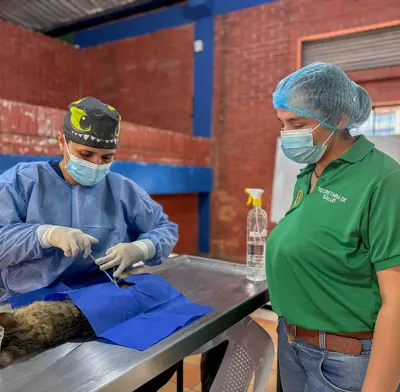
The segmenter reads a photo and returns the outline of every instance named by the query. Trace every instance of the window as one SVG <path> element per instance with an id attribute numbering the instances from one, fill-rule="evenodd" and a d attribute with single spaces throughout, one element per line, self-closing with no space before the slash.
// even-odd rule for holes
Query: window
<path id="1" fill-rule="evenodd" d="M 384 28 L 376 28 L 360 32 L 345 34 L 338 32 L 340 35 L 323 38 L 305 37 L 301 39 L 301 65 L 304 66 L 317 61 L 323 61 L 335 64 L 341 67 L 345 72 L 352 71 L 379 68 L 400 65 L 400 26 L 399 24 Z"/>
<path id="2" fill-rule="evenodd" d="M 353 135 L 363 134 L 369 136 L 377 136 L 396 135 L 400 135 L 400 105 L 394 105 L 388 106 L 374 107 L 369 118 L 365 124 L 358 128 L 351 131 Z"/>

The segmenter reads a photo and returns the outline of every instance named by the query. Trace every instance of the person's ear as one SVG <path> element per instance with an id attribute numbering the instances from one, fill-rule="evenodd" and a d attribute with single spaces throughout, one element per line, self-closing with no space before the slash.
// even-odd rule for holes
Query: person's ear
<path id="1" fill-rule="evenodd" d="M 58 130 L 57 135 L 58 145 L 61 152 L 64 156 L 65 151 L 65 147 L 66 141 L 63 132 L 59 131 Z"/>

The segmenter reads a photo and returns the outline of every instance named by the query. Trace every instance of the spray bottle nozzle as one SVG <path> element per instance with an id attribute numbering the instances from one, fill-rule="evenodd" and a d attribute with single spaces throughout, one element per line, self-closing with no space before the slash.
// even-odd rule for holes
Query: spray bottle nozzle
<path id="1" fill-rule="evenodd" d="M 246 188 L 244 192 L 249 194 L 249 195 L 247 203 L 248 205 L 252 203 L 253 206 L 260 206 L 262 205 L 262 201 L 261 199 L 262 195 L 264 192 L 265 191 L 261 189 L 251 188 Z"/>

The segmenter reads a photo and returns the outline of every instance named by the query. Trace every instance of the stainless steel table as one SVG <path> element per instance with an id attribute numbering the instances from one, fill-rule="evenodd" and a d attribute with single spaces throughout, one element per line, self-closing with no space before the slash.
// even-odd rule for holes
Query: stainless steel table
<path id="1" fill-rule="evenodd" d="M 151 272 L 166 279 L 192 301 L 204 305 L 212 306 L 215 310 L 145 351 L 141 352 L 113 345 L 106 344 L 95 341 L 83 342 L 71 342 L 45 351 L 0 371 L 0 392 L 7 392 L 75 392 L 88 391 L 131 392 L 193 352 L 218 335 L 265 304 L 269 299 L 266 283 L 252 283 L 245 279 L 245 266 L 195 257 L 179 256 L 170 259 L 162 265 L 146 270 L 147 266 L 137 269 L 135 273 Z"/>

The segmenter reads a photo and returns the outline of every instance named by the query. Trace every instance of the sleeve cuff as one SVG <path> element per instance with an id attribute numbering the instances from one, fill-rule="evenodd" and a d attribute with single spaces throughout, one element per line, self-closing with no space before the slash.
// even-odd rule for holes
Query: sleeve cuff
<path id="1" fill-rule="evenodd" d="M 42 225 L 37 228 L 37 234 L 39 242 L 42 248 L 45 249 L 52 247 L 52 246 L 49 242 L 49 237 L 56 227 L 57 226 L 49 225 Z"/>
<path id="2" fill-rule="evenodd" d="M 376 271 L 380 271 L 394 267 L 399 266 L 400 266 L 400 255 L 399 255 L 387 259 L 376 262 L 373 263 Z"/>
<path id="3" fill-rule="evenodd" d="M 134 243 L 141 249 L 144 254 L 144 261 L 149 260 L 150 260 L 154 257 L 156 253 L 156 249 L 155 246 L 151 240 L 147 239 L 142 239 L 144 240 L 135 241 Z"/>
<path id="4" fill-rule="evenodd" d="M 157 265 L 162 264 L 162 250 L 161 245 L 159 242 L 153 241 L 147 233 L 145 234 L 144 234 L 139 237 L 139 241 L 150 241 L 154 247 L 155 252 L 153 256 L 147 260 L 144 261 L 144 264 L 149 266 L 153 266 Z"/>

